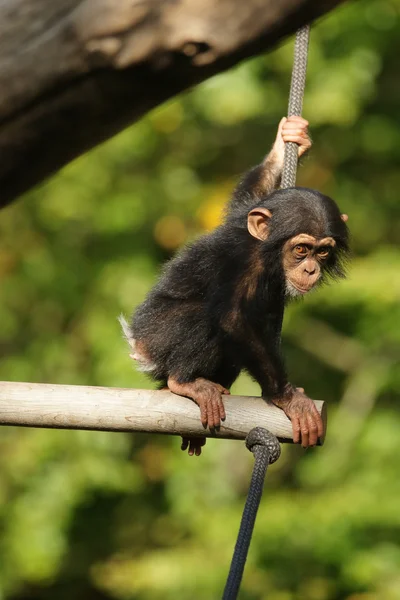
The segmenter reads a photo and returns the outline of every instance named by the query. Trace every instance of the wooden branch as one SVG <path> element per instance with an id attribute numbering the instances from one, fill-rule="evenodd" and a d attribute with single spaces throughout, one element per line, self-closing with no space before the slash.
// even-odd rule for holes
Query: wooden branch
<path id="1" fill-rule="evenodd" d="M 0 382 L 0 424 L 7 425 L 37 427 L 155 433 L 175 435 L 215 437 L 229 439 L 244 439 L 251 429 L 258 426 L 268 429 L 283 442 L 292 442 L 292 429 L 290 421 L 280 409 L 259 397 L 224 396 L 224 400 L 227 416 L 219 432 L 212 433 L 202 427 L 199 416 L 199 409 L 192 401 L 166 391 L 42 384 L 5 382 Z M 326 408 L 323 401 L 315 401 L 316 406 L 322 417 L 326 428 Z"/>
<path id="2" fill-rule="evenodd" d="M 265 51 L 302 25 L 329 11 L 344 0 L 55 0 L 2 0 L 0 8 L 0 207 L 6 204 L 80 154 L 119 131 L 158 104 L 193 85 L 236 64 L 243 59 Z"/>

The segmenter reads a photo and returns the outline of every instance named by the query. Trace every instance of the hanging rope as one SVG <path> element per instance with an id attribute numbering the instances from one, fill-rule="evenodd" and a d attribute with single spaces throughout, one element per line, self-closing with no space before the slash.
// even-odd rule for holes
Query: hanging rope
<path id="1" fill-rule="evenodd" d="M 309 42 L 310 26 L 306 25 L 297 31 L 294 52 L 294 59 L 288 108 L 288 116 L 301 116 L 305 86 Z M 298 144 L 289 141 L 285 146 L 284 164 L 281 185 L 282 189 L 294 187 L 296 183 L 296 177 L 298 158 Z"/>
<path id="2" fill-rule="evenodd" d="M 261 500 L 264 482 L 265 477 L 268 465 L 273 463 L 279 458 L 281 450 L 280 445 L 276 437 L 267 430 L 260 427 L 256 427 L 250 431 L 246 439 L 246 445 L 249 450 L 253 452 L 255 459 L 251 482 L 243 513 L 237 540 L 226 585 L 223 596 L 223 600 L 236 600 L 242 578 L 259 505 Z"/>
<path id="3" fill-rule="evenodd" d="M 265 476 L 268 466 L 277 460 L 280 455 L 280 445 L 276 437 L 265 429 L 258 427 L 250 431 L 246 439 L 246 447 L 254 453 L 255 461 L 249 490 L 245 505 L 229 573 L 223 595 L 223 600 L 236 600 L 242 578 L 259 505 L 261 500 Z M 301 116 L 306 76 L 310 26 L 306 25 L 299 29 L 296 35 L 288 111 L 288 116 Z M 281 188 L 295 187 L 296 177 L 298 157 L 298 144 L 289 142 L 285 144 L 285 152 Z"/>

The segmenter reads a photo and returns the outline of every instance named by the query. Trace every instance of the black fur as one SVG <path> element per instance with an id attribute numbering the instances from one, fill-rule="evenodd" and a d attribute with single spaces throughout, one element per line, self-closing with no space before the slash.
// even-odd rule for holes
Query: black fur
<path id="1" fill-rule="evenodd" d="M 202 377 L 229 387 L 237 377 L 242 369 L 246 369 L 260 384 L 264 394 L 280 394 L 287 383 L 284 364 L 280 353 L 280 338 L 285 298 L 285 280 L 281 258 L 283 244 L 298 233 L 307 233 L 319 238 L 330 236 L 336 240 L 337 250 L 323 269 L 325 276 L 344 277 L 343 260 L 348 252 L 348 233 L 337 206 L 333 200 L 313 190 L 302 188 L 281 190 L 259 197 L 254 191 L 263 165 L 251 170 L 239 185 L 229 205 L 224 223 L 213 232 L 198 239 L 167 264 L 158 282 L 134 314 L 130 328 L 132 337 L 144 344 L 147 354 L 154 366 L 151 376 L 164 385 L 170 375 L 183 383 Z M 248 211 L 257 206 L 268 208 L 272 213 L 268 240 L 262 242 L 252 237 L 247 230 Z M 262 257 L 262 270 L 257 277 L 256 291 L 250 299 L 237 293 L 239 284 L 254 267 L 255 256 Z"/>

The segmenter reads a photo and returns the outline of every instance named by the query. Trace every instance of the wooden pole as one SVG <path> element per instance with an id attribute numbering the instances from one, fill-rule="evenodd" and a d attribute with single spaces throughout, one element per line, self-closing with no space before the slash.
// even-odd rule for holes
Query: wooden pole
<path id="1" fill-rule="evenodd" d="M 257 426 L 266 428 L 283 442 L 292 442 L 292 429 L 290 421 L 279 408 L 259 397 L 223 396 L 227 415 L 226 419 L 218 432 L 212 432 L 203 428 L 200 421 L 198 407 L 190 400 L 165 391 L 28 383 L 0 382 L 0 425 L 54 428 L 156 433 L 175 435 L 200 436 L 243 440 L 251 429 Z M 323 401 L 315 401 L 316 407 L 321 414 L 326 428 L 326 409 Z"/>

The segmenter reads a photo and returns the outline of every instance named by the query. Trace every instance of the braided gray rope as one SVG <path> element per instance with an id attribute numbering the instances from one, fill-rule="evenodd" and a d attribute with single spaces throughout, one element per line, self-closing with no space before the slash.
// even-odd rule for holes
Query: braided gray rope
<path id="1" fill-rule="evenodd" d="M 279 458 L 281 451 L 280 445 L 277 438 L 267 430 L 260 427 L 256 427 L 250 431 L 246 439 L 246 445 L 249 450 L 253 452 L 255 459 L 251 482 L 243 513 L 241 522 L 229 573 L 223 595 L 223 600 L 236 600 L 243 574 L 258 509 L 262 496 L 264 481 L 268 465 L 273 463 Z"/>
<path id="2" fill-rule="evenodd" d="M 280 445 L 276 437 L 268 431 L 258 426 L 250 431 L 246 439 L 246 447 L 253 452 L 255 460 L 249 492 L 247 497 L 231 564 L 222 600 L 236 600 L 243 574 L 257 513 L 261 499 L 265 477 L 268 465 L 276 461 L 280 455 Z M 310 26 L 306 25 L 299 29 L 296 35 L 294 57 L 288 111 L 288 116 L 296 115 L 301 116 L 305 84 Z M 298 157 L 298 145 L 294 143 L 286 143 L 281 188 L 295 187 Z"/>
<path id="3" fill-rule="evenodd" d="M 288 116 L 301 116 L 306 77 L 310 25 L 305 25 L 297 31 L 294 52 L 294 62 L 293 66 L 288 109 Z M 285 146 L 284 164 L 281 182 L 281 188 L 283 189 L 295 186 L 298 158 L 298 144 L 289 141 Z"/>

